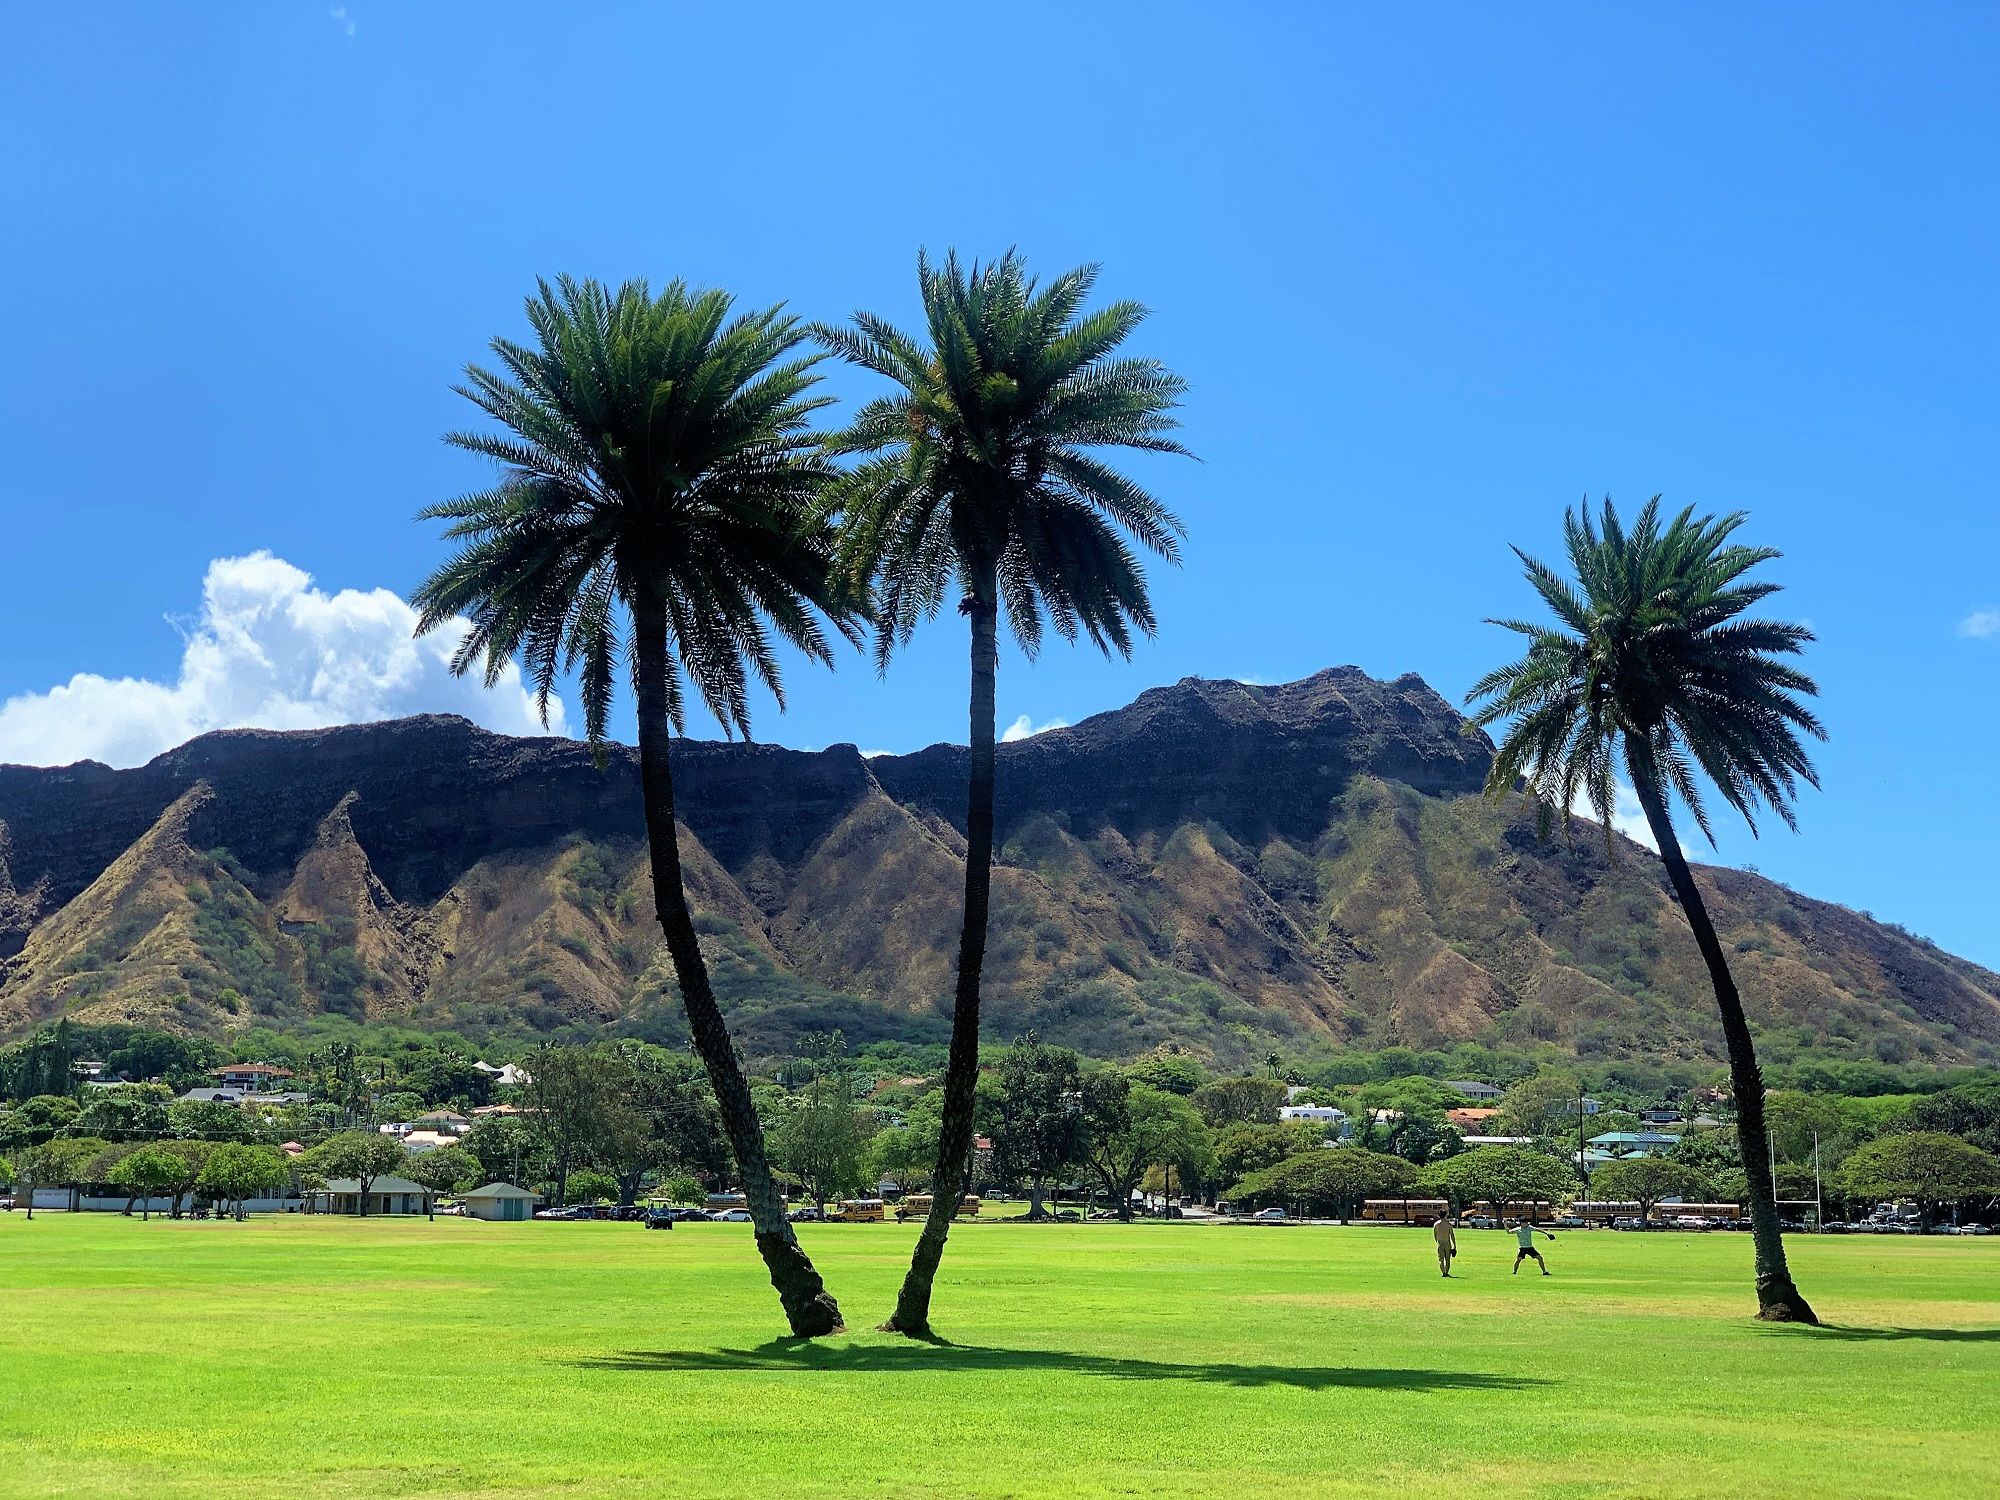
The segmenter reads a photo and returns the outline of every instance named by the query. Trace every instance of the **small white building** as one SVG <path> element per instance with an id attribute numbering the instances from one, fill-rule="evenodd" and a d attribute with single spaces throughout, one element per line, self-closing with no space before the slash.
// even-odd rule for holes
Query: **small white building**
<path id="1" fill-rule="evenodd" d="M 518 1221 L 530 1219 L 536 1206 L 542 1201 L 541 1195 L 503 1182 L 494 1182 L 460 1195 L 458 1200 L 469 1216 L 489 1221 Z"/>

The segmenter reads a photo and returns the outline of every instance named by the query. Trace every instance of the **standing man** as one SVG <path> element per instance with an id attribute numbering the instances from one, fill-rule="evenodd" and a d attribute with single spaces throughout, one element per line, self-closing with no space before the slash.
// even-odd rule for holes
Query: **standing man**
<path id="1" fill-rule="evenodd" d="M 1456 1253 L 1454 1228 L 1448 1211 L 1436 1220 L 1434 1226 L 1434 1237 L 1441 1276 L 1450 1278 L 1450 1267 Z"/>
<path id="2" fill-rule="evenodd" d="M 1534 1235 L 1539 1232 L 1548 1240 L 1553 1241 L 1554 1235 L 1546 1231 L 1537 1231 L 1531 1221 L 1523 1219 L 1517 1222 L 1514 1228 L 1518 1246 L 1517 1255 L 1513 1265 L 1513 1274 L 1518 1274 L 1519 1266 L 1524 1259 L 1533 1258 L 1544 1276 L 1550 1275 L 1543 1257 L 1533 1244 Z"/>

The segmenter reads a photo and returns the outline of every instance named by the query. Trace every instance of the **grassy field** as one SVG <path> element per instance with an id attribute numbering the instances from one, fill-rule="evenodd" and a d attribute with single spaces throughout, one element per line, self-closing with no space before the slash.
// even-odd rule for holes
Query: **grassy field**
<path id="1" fill-rule="evenodd" d="M 1748 1237 L 1566 1233 L 1547 1249 L 1556 1278 L 1510 1277 L 1511 1239 L 1495 1231 L 1462 1235 L 1461 1280 L 1439 1281 L 1427 1234 L 1396 1229 L 976 1225 L 955 1232 L 939 1291 L 940 1348 L 866 1332 L 806 1346 L 788 1343 L 742 1226 L 557 1225 L 280 1218 L 235 1225 L 16 1214 L 0 1218 L 0 1495 L 1157 1495 L 1863 1496 L 1980 1495 L 2000 1489 L 2000 1242 L 1963 1239 L 1804 1239 L 1791 1242 L 1797 1278 L 1835 1326 L 1817 1331 L 1760 1326 L 1747 1317 Z M 809 1228 L 806 1239 L 856 1324 L 873 1324 L 888 1309 L 914 1229 L 886 1225 Z"/>

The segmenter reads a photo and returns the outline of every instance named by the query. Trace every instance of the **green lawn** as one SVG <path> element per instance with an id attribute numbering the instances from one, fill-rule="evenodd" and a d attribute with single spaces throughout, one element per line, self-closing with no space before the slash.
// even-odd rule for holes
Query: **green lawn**
<path id="1" fill-rule="evenodd" d="M 1556 1277 L 1508 1276 L 1512 1240 L 1495 1231 L 1462 1235 L 1461 1280 L 1438 1280 L 1427 1233 L 1385 1228 L 968 1225 L 954 1233 L 936 1308 L 949 1348 L 863 1333 L 802 1347 L 773 1339 L 782 1327 L 743 1226 L 562 1225 L 280 1218 L 237 1225 L 17 1213 L 0 1218 L 0 1495 L 1199 1495 L 1859 1496 L 1988 1495 L 2000 1487 L 2000 1240 L 1836 1238 L 1791 1241 L 1797 1279 L 1836 1327 L 1815 1331 L 1760 1326 L 1748 1318 L 1748 1237 L 1571 1233 L 1546 1248 Z M 913 1227 L 809 1227 L 805 1238 L 857 1325 L 887 1312 Z"/>

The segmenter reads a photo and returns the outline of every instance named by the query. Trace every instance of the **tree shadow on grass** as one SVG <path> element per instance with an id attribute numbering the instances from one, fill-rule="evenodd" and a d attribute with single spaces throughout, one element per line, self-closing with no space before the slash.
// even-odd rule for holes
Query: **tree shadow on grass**
<path id="1" fill-rule="evenodd" d="M 945 1370 L 1062 1372 L 1113 1379 L 1183 1381 L 1244 1387 L 1285 1386 L 1309 1390 L 1360 1388 L 1414 1391 L 1445 1390 L 1520 1390 L 1551 1383 L 1537 1378 L 1417 1368 L 1319 1367 L 1154 1361 L 1079 1353 L 952 1344 L 941 1340 L 907 1344 L 831 1344 L 802 1340 L 778 1340 L 749 1349 L 625 1351 L 572 1361 L 577 1368 L 660 1373 L 735 1371 L 802 1373 L 920 1373 Z"/>
<path id="2" fill-rule="evenodd" d="M 2000 1343 L 2000 1328 L 1972 1330 L 1935 1328 L 1887 1327 L 1880 1328 L 1823 1324 L 1815 1326 L 1799 1324 L 1763 1325 L 1763 1331 L 1781 1336 L 1799 1337 L 1812 1341 L 1886 1341 L 1909 1340 L 1976 1343 Z"/>

